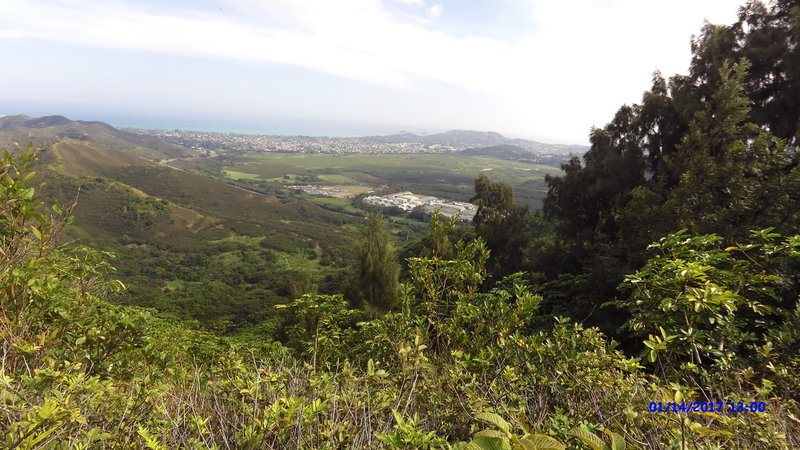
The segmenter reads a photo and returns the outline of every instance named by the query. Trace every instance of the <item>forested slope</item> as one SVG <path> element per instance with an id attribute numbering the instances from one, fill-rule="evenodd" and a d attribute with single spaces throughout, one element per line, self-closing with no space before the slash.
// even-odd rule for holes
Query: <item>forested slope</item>
<path id="1" fill-rule="evenodd" d="M 474 202 L 480 207 L 472 230 L 434 216 L 428 237 L 405 244 L 402 274 L 383 218 L 369 217 L 353 250 L 353 288 L 333 296 L 295 291 L 291 300 L 261 311 L 290 318 L 265 339 L 219 337 L 150 310 L 112 304 L 123 292 L 102 252 L 65 243 L 62 232 L 72 213 L 59 206 L 46 210 L 29 184 L 36 153 L 4 154 L 0 163 L 0 335 L 3 339 L 0 381 L 0 434 L 8 448 L 430 448 L 509 449 L 610 448 L 800 448 L 800 186 L 798 116 L 800 6 L 777 0 L 768 8 L 754 1 L 741 9 L 739 22 L 730 26 L 707 26 L 694 42 L 689 76 L 656 77 L 640 105 L 623 106 L 608 125 L 591 131 L 592 150 L 564 166 L 565 176 L 551 178 L 543 214 L 516 205 L 510 185 L 481 176 L 476 181 Z"/>
<path id="2" fill-rule="evenodd" d="M 254 193 L 208 177 L 172 168 L 119 149 L 89 140 L 63 138 L 43 149 L 37 168 L 38 174 L 31 181 L 45 201 L 56 200 L 68 205 L 77 202 L 74 212 L 75 220 L 64 232 L 64 239 L 114 253 L 117 276 L 129 287 L 114 302 L 155 308 L 176 318 L 196 321 L 205 328 L 223 332 L 248 333 L 252 330 L 260 340 L 274 340 L 286 315 L 274 312 L 274 305 L 288 301 L 300 291 L 341 289 L 343 275 L 347 268 L 348 244 L 355 236 L 353 218 L 329 212 L 306 200 Z M 39 130 L 58 140 L 51 126 Z"/>

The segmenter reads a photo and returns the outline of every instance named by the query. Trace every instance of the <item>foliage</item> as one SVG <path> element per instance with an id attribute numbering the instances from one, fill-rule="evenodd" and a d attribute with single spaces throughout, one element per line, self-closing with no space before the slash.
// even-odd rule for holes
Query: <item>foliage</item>
<path id="1" fill-rule="evenodd" d="M 133 197 L 126 205 L 122 207 L 121 216 L 130 221 L 135 222 L 144 222 L 145 225 L 152 225 L 154 221 L 165 216 L 167 210 L 168 202 L 162 199 L 158 200 L 148 197 Z"/>
<path id="2" fill-rule="evenodd" d="M 544 207 L 546 215 L 556 223 L 557 236 L 568 244 L 562 248 L 573 256 L 565 259 L 573 265 L 555 272 L 582 272 L 609 298 L 626 273 L 636 270 L 644 264 L 643 251 L 650 242 L 683 228 L 700 234 L 716 233 L 731 242 L 746 237 L 750 229 L 776 226 L 779 232 L 792 232 L 800 227 L 799 207 L 800 174 L 795 147 L 756 122 L 763 110 L 751 97 L 753 86 L 749 69 L 754 63 L 722 59 L 713 63 L 716 73 L 697 80 L 700 86 L 688 85 L 686 79 L 675 76 L 668 85 L 657 73 L 651 91 L 645 93 L 641 105 L 623 106 L 605 128 L 592 130 L 592 148 L 584 156 L 582 162 L 576 158 L 563 166 L 565 176 L 548 178 L 549 190 Z M 580 313 L 589 314 L 598 304 L 594 300 Z M 695 64 L 712 55 L 695 58 Z"/>
<path id="3" fill-rule="evenodd" d="M 475 195 L 470 201 L 477 205 L 478 209 L 473 219 L 477 236 L 483 239 L 492 253 L 490 261 L 490 269 L 492 273 L 501 277 L 520 271 L 522 259 L 522 251 L 527 241 L 531 238 L 533 221 L 533 216 L 527 207 L 521 207 L 516 204 L 514 198 L 514 191 L 508 183 L 501 181 L 493 182 L 485 174 L 481 173 L 475 181 Z"/>
<path id="4" fill-rule="evenodd" d="M 214 336 L 156 316 L 154 312 L 105 302 L 120 285 L 108 280 L 107 254 L 57 245 L 55 237 L 67 219 L 43 215 L 24 181 L 34 156 L 23 152 L 17 160 L 4 154 L 0 185 L 4 211 L 0 288 L 3 348 L 0 378 L 0 437 L 5 447 L 40 448 L 356 448 L 380 446 L 446 448 L 560 448 L 590 436 L 574 427 L 596 433 L 614 425 L 626 439 L 644 446 L 689 442 L 697 446 L 749 445 L 754 441 L 775 447 L 797 445 L 796 428 L 789 419 L 797 407 L 770 392 L 782 379 L 766 380 L 756 395 L 769 401 L 771 412 L 753 418 L 692 416 L 681 419 L 646 412 L 648 401 L 693 398 L 693 390 L 643 374 L 637 359 L 627 357 L 599 331 L 559 318 L 550 329 L 530 329 L 540 298 L 529 291 L 519 274 L 507 278 L 488 291 L 483 288 L 488 251 L 482 241 L 459 242 L 454 259 L 420 258 L 410 260 L 411 279 L 403 288 L 400 309 L 367 322 L 353 323 L 360 312 L 351 309 L 340 295 L 305 295 L 286 306 L 297 316 L 298 359 L 278 343 L 251 348 L 230 344 Z M 796 247 L 765 231 L 759 248 L 775 267 L 791 267 L 782 255 Z M 794 355 L 786 354 L 774 364 L 792 364 Z M 617 449 L 621 442 L 618 436 L 603 430 Z M 736 249 L 754 257 L 753 248 L 742 245 Z M 748 390 L 732 391 L 742 399 Z"/>
<path id="5" fill-rule="evenodd" d="M 399 288 L 399 264 L 395 259 L 395 252 L 387 230 L 387 222 L 381 215 L 371 214 L 366 216 L 365 223 L 361 229 L 362 238 L 356 250 L 359 270 L 359 285 L 361 297 L 366 304 L 381 311 L 391 310 L 396 306 Z"/>
<path id="6" fill-rule="evenodd" d="M 452 259 L 455 255 L 455 247 L 450 238 L 454 231 L 458 223 L 458 214 L 450 218 L 443 218 L 437 209 L 431 217 L 429 221 L 430 225 L 430 232 L 428 237 L 430 242 L 430 248 L 426 248 L 423 256 L 428 256 L 443 259 Z"/>
<path id="7" fill-rule="evenodd" d="M 491 424 L 494 428 L 488 428 L 475 434 L 474 439 L 467 443 L 458 443 L 452 447 L 457 450 L 487 450 L 498 449 L 521 450 L 561 450 L 565 448 L 559 441 L 549 436 L 541 434 L 532 434 L 526 431 L 520 436 L 513 432 L 511 424 L 497 414 L 489 412 L 482 412 L 475 417 L 479 420 Z"/>
<path id="8" fill-rule="evenodd" d="M 391 410 L 396 422 L 395 431 L 390 432 L 382 435 L 377 435 L 378 439 L 385 443 L 391 448 L 417 448 L 421 449 L 440 448 L 447 446 L 447 442 L 443 439 L 436 437 L 435 431 L 427 432 L 420 427 L 422 421 L 416 413 L 412 418 L 406 419 L 396 410 Z"/>
<path id="9" fill-rule="evenodd" d="M 773 386 L 773 378 L 780 379 L 781 393 L 785 395 L 795 390 L 800 376 L 789 355 L 796 355 L 800 349 L 797 332 L 789 331 L 797 328 L 798 284 L 796 270 L 800 261 L 800 235 L 784 239 L 770 229 L 753 232 L 749 242 L 722 249 L 720 245 L 721 237 L 714 235 L 689 236 L 683 231 L 667 236 L 649 247 L 657 253 L 642 270 L 627 277 L 621 288 L 631 294 L 617 304 L 632 314 L 627 325 L 637 336 L 647 336 L 643 357 L 658 365 L 662 377 L 680 380 L 688 373 L 700 373 L 706 387 L 727 380 L 728 385 L 737 378 L 766 380 Z"/>
<path id="10" fill-rule="evenodd" d="M 116 396 L 113 379 L 141 381 L 148 368 L 168 365 L 169 356 L 148 345 L 144 335 L 145 315 L 106 304 L 100 298 L 120 289 L 121 284 L 107 281 L 106 275 L 111 269 L 103 259 L 107 256 L 86 248 L 61 248 L 56 245 L 59 232 L 69 220 L 58 204 L 54 205 L 55 219 L 38 211 L 42 206 L 25 182 L 32 177 L 31 167 L 38 154 L 29 150 L 16 157 L 4 151 L 0 164 L 0 195 L 3 220 L 0 229 L 0 314 L 3 318 L 0 333 L 3 340 L 0 396 L 3 400 L 2 442 L 10 448 L 52 447 L 54 442 L 70 441 L 90 443 L 109 439 L 112 435 L 95 426 L 103 420 L 116 421 L 122 426 L 137 418 L 139 394 L 131 396 L 126 420 L 122 406 L 127 402 Z M 141 387 L 151 383 L 149 377 Z"/>
<path id="11" fill-rule="evenodd" d="M 319 352 L 328 357 L 344 354 L 346 350 L 345 343 L 347 342 L 343 335 L 344 329 L 356 317 L 357 312 L 348 308 L 347 301 L 340 295 L 321 295 L 307 294 L 287 305 L 276 305 L 277 308 L 291 307 L 298 320 L 298 325 L 293 327 L 293 332 L 300 341 L 301 346 L 305 348 L 305 353 L 310 354 L 313 368 L 317 368 L 317 361 Z M 332 363 L 336 361 L 328 361 Z"/>
<path id="12" fill-rule="evenodd" d="M 798 10 L 792 2 L 772 2 L 769 7 L 756 0 L 741 6 L 737 22 L 730 25 L 706 24 L 692 42 L 692 58 L 688 75 L 676 75 L 667 80 L 655 72 L 651 89 L 645 92 L 640 103 L 621 106 L 611 122 L 590 132 L 591 150 L 563 165 L 564 175 L 548 177 L 548 191 L 543 210 L 557 228 L 556 239 L 544 245 L 553 249 L 537 251 L 547 258 L 530 261 L 533 272 L 548 272 L 548 282 L 565 273 L 586 276 L 597 296 L 580 295 L 572 316 L 580 319 L 592 315 L 592 323 L 601 323 L 610 331 L 622 323 L 596 307 L 611 296 L 624 275 L 640 268 L 645 262 L 643 249 L 655 239 L 683 228 L 699 234 L 715 233 L 730 241 L 745 238 L 751 229 L 773 226 L 781 233 L 794 234 L 800 226 L 797 201 L 800 184 L 797 147 L 800 134 L 800 107 L 790 99 L 797 98 L 800 87 L 800 68 L 798 54 Z M 565 255 L 558 258 L 548 255 L 558 252 Z"/>
<path id="13" fill-rule="evenodd" d="M 469 200 L 477 206 L 478 210 L 475 216 L 474 221 L 477 225 L 497 223 L 509 215 L 515 206 L 513 191 L 512 187 L 506 182 L 492 182 L 485 174 L 481 173 L 475 181 L 475 196 Z"/>
<path id="14" fill-rule="evenodd" d="M 795 195 L 800 188 L 800 172 L 794 165 L 785 142 L 746 120 L 751 110 L 750 101 L 744 94 L 743 87 L 748 64 L 743 61 L 733 67 L 723 63 L 719 76 L 720 86 L 706 104 L 706 108 L 696 114 L 675 155 L 666 162 L 672 172 L 681 174 L 681 179 L 667 195 L 667 199 L 660 212 L 667 217 L 673 217 L 673 224 L 701 233 L 716 232 L 730 240 L 745 236 L 750 228 L 781 223 L 783 228 L 795 228 L 798 224 L 798 200 Z"/>
<path id="15" fill-rule="evenodd" d="M 601 437 L 596 435 L 584 427 L 578 427 L 570 431 L 570 434 L 576 437 L 593 450 L 624 450 L 628 447 L 623 437 L 622 436 L 607 429 L 602 431 L 610 438 L 610 443 L 606 443 Z"/>

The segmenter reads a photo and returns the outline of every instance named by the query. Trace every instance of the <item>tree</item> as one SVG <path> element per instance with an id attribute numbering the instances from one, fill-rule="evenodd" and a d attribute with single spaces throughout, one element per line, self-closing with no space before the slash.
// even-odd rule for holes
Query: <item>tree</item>
<path id="1" fill-rule="evenodd" d="M 473 221 L 476 227 L 476 234 L 485 240 L 487 246 L 491 251 L 491 257 L 488 264 L 490 271 L 499 278 L 506 275 L 519 271 L 522 267 L 523 256 L 522 251 L 525 245 L 530 239 L 530 228 L 532 216 L 528 209 L 515 204 L 513 188 L 505 181 L 492 182 L 485 174 L 480 174 L 475 181 L 475 195 L 469 200 L 479 207 Z"/>
<path id="2" fill-rule="evenodd" d="M 457 217 L 447 218 L 442 216 L 439 210 L 436 210 L 431 217 L 429 234 L 426 238 L 427 244 L 421 256 L 445 259 L 452 259 L 455 255 L 455 246 L 450 237 L 457 226 Z"/>
<path id="3" fill-rule="evenodd" d="M 663 194 L 666 198 L 663 206 L 653 211 L 660 219 L 661 226 L 654 229 L 663 233 L 673 232 L 680 228 L 686 228 L 693 232 L 721 234 L 729 241 L 746 236 L 751 228 L 776 225 L 780 232 L 792 232 L 800 223 L 798 196 L 800 192 L 800 171 L 794 164 L 785 142 L 748 120 L 752 103 L 743 93 L 748 64 L 744 61 L 732 66 L 724 62 L 719 74 L 720 86 L 705 105 L 704 110 L 697 113 L 678 149 L 677 154 L 667 159 L 672 172 L 681 174 L 679 183 Z"/>
<path id="4" fill-rule="evenodd" d="M 513 188 L 506 182 L 492 182 L 485 174 L 481 173 L 474 183 L 475 187 L 475 195 L 469 201 L 479 207 L 473 221 L 478 226 L 496 224 L 512 213 L 515 207 Z"/>
<path id="5" fill-rule="evenodd" d="M 544 211 L 548 217 L 558 220 L 560 235 L 571 240 L 591 243 L 614 234 L 617 229 L 615 211 L 627 203 L 631 190 L 645 182 L 645 163 L 642 147 L 642 136 L 638 105 L 626 106 L 620 108 L 613 121 L 601 129 L 593 128 L 590 138 L 592 147 L 583 157 L 583 165 L 578 158 L 572 158 L 568 164 L 562 165 L 565 175 L 561 177 L 546 177 L 550 189 L 544 203 Z"/>
<path id="6" fill-rule="evenodd" d="M 751 228 L 774 226 L 781 233 L 794 233 L 800 225 L 800 175 L 797 142 L 799 119 L 795 92 L 799 71 L 792 55 L 797 51 L 797 19 L 800 10 L 778 2 L 770 11 L 755 1 L 740 10 L 740 21 L 731 26 L 706 25 L 692 44 L 693 58 L 688 76 L 673 76 L 668 83 L 656 73 L 651 90 L 645 93 L 641 104 L 621 107 L 612 121 L 601 129 L 592 129 L 590 150 L 581 159 L 575 158 L 563 166 L 564 176 L 547 178 L 549 189 L 543 206 L 547 217 L 553 221 L 557 231 L 557 246 L 564 247 L 570 265 L 552 269 L 550 273 L 570 272 L 587 276 L 594 296 L 613 295 L 613 287 L 623 275 L 644 265 L 643 249 L 656 238 L 686 228 L 695 233 L 718 233 L 729 241 L 744 237 Z M 752 62 L 731 63 L 746 55 Z"/>
<path id="7" fill-rule="evenodd" d="M 783 141 L 784 171 L 798 165 L 797 143 L 800 136 L 800 40 L 800 9 L 794 1 L 772 1 L 770 8 L 758 1 L 750 1 L 740 9 L 738 21 L 731 25 L 706 24 L 691 44 L 692 58 L 688 75 L 672 77 L 668 83 L 656 72 L 651 90 L 644 93 L 641 104 L 621 107 L 612 122 L 601 129 L 591 130 L 592 147 L 581 162 L 577 157 L 563 167 L 565 176 L 548 178 L 549 189 L 544 208 L 549 217 L 557 221 L 560 237 L 577 242 L 637 241 L 623 257 L 633 258 L 632 267 L 640 263 L 637 255 L 645 245 L 657 237 L 682 227 L 674 226 L 676 217 L 651 219 L 652 207 L 661 205 L 689 169 L 703 169 L 703 161 L 686 161 L 684 165 L 674 163 L 678 153 L 699 155 L 701 146 L 709 146 L 715 163 L 726 158 L 724 146 L 756 137 L 755 126 Z M 732 79 L 732 62 L 747 59 L 749 69 Z M 636 210 L 626 226 L 619 223 L 629 219 L 621 216 L 632 200 Z M 779 147 L 762 139 L 756 146 Z M 782 218 L 760 225 L 781 224 Z M 585 248 L 585 254 L 594 253 L 597 248 Z M 631 226 L 638 229 L 631 235 Z"/>
<path id="8" fill-rule="evenodd" d="M 298 339 L 301 346 L 306 354 L 310 354 L 312 367 L 316 370 L 319 354 L 321 359 L 336 360 L 345 355 L 345 348 L 346 341 L 343 336 L 352 320 L 360 311 L 349 309 L 346 301 L 342 295 L 328 295 L 306 294 L 290 303 L 277 305 L 276 309 L 292 308 L 298 323 L 292 327 L 291 332 Z"/>
<path id="9" fill-rule="evenodd" d="M 395 253 L 387 228 L 387 221 L 380 214 L 368 214 L 365 219 L 365 223 L 360 230 L 362 238 L 357 249 L 357 253 L 359 264 L 359 285 L 361 298 L 367 304 L 382 311 L 392 310 L 397 304 L 399 292 L 399 272 L 400 266 L 396 260 Z"/>

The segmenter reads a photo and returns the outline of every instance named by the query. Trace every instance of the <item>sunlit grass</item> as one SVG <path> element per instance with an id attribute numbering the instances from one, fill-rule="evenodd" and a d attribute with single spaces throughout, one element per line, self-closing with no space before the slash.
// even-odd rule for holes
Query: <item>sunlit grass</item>
<path id="1" fill-rule="evenodd" d="M 246 179 L 258 179 L 260 176 L 256 174 L 229 170 L 224 170 L 224 173 L 230 178 L 235 180 Z"/>

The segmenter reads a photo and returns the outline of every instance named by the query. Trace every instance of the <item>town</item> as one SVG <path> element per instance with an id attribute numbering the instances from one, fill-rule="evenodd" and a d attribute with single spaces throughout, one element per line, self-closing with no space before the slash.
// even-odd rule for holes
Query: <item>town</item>
<path id="1" fill-rule="evenodd" d="M 236 153 L 269 152 L 302 153 L 332 153 L 336 154 L 363 153 L 442 153 L 457 152 L 469 146 L 463 145 L 429 145 L 417 142 L 390 142 L 362 137 L 331 137 L 287 136 L 178 130 L 136 129 L 130 128 L 125 130 L 138 135 L 155 137 L 205 153 L 211 150 L 223 150 Z"/>
<path id="2" fill-rule="evenodd" d="M 285 189 L 298 190 L 313 195 L 322 195 L 327 196 L 348 198 L 352 196 L 349 189 L 330 187 L 323 187 L 315 185 L 282 185 Z"/>
<path id="3" fill-rule="evenodd" d="M 220 151 L 236 154 L 267 152 L 292 153 L 363 154 L 372 154 L 457 153 L 465 150 L 502 144 L 511 144 L 521 152 L 523 159 L 557 166 L 572 154 L 582 154 L 588 148 L 574 145 L 549 144 L 522 139 L 508 139 L 498 134 L 474 132 L 451 135 L 447 133 L 423 136 L 407 133 L 385 136 L 340 137 L 310 136 L 290 136 L 255 134 L 241 134 L 226 132 L 125 128 L 124 131 L 137 135 L 162 139 L 191 149 L 211 157 L 217 156 Z M 487 141 L 484 134 L 491 136 L 491 140 Z"/>
<path id="4" fill-rule="evenodd" d="M 416 208 L 420 208 L 426 213 L 431 214 L 437 211 L 443 216 L 450 218 L 458 215 L 460 221 L 465 222 L 472 222 L 477 210 L 476 206 L 469 203 L 444 200 L 437 197 L 421 195 L 417 195 L 407 191 L 388 195 L 380 196 L 369 196 L 363 199 L 364 203 L 385 208 L 396 207 L 406 212 L 409 212 Z"/>

